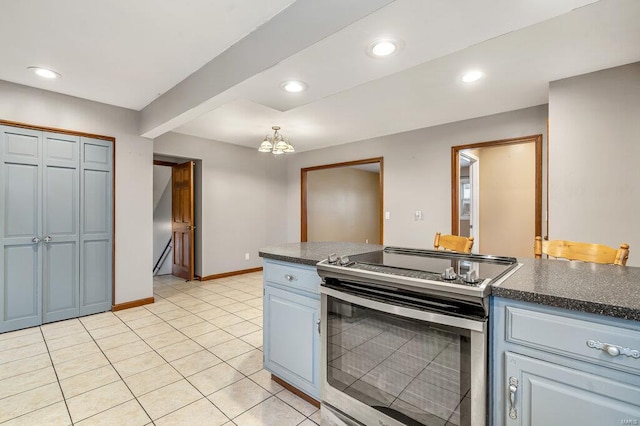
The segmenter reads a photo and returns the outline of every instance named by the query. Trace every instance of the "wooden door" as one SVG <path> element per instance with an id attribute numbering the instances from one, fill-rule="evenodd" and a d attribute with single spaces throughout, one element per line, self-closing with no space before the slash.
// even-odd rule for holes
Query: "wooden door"
<path id="1" fill-rule="evenodd" d="M 173 250 L 173 259 L 172 274 L 191 281 L 194 277 L 194 230 L 193 169 L 194 163 L 190 161 L 172 167 L 172 228 Z"/>

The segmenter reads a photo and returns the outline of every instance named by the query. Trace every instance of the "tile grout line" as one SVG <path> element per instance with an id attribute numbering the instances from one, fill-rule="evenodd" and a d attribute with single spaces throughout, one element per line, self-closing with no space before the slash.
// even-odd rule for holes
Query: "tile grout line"
<path id="1" fill-rule="evenodd" d="M 138 400 L 136 396 L 130 388 L 118 370 L 116 369 L 111 361 L 104 352 L 102 348 L 91 333 L 87 328 L 85 324 L 80 321 L 82 325 L 86 332 L 90 335 L 92 340 L 96 345 L 102 354 L 107 360 L 120 379 L 120 381 L 124 384 L 138 404 L 142 409 L 151 421 L 151 424 L 155 424 L 153 420 L 142 404 Z M 128 400 L 110 407 L 105 410 L 101 411 L 79 421 L 82 421 L 98 415 L 118 406 L 119 406 L 124 404 L 132 400 Z M 126 323 L 114 314 L 124 325 L 128 327 Z M 96 389 L 112 384 L 111 383 L 101 386 Z M 83 393 L 89 392 L 95 390 L 93 389 Z M 66 397 L 65 400 L 66 403 Z"/>
<path id="2" fill-rule="evenodd" d="M 70 412 L 64 392 L 62 388 L 60 379 L 56 368 L 51 355 L 47 341 L 46 336 L 45 336 L 41 326 L 38 326 L 43 339 L 43 341 L 47 350 L 47 353 L 51 362 L 51 366 L 54 372 L 59 389 L 68 414 L 71 426 L 73 423 L 73 419 Z"/>
<path id="3" fill-rule="evenodd" d="M 302 415 L 304 419 L 301 421 L 303 422 L 307 419 L 314 423 L 310 418 L 311 415 L 315 414 L 315 412 L 308 416 L 300 411 L 295 407 L 278 397 L 277 395 L 287 389 L 283 389 L 275 393 L 272 393 L 268 390 L 264 388 L 258 383 L 256 382 L 248 376 L 241 372 L 238 372 L 241 374 L 247 379 L 266 391 L 270 394 L 270 396 L 252 406 L 230 419 L 232 421 L 242 415 L 269 399 L 273 398 L 277 398 L 277 399 L 297 412 Z M 230 384 L 219 389 L 212 393 L 212 394 L 220 391 L 229 387 L 238 382 L 238 381 Z M 220 410 L 220 409 L 216 404 L 209 400 L 207 396 L 203 394 L 205 398 L 211 402 L 215 406 L 224 414 L 224 411 Z M 221 359 L 222 363 L 226 364 L 230 367 L 237 371 L 234 367 L 229 364 L 224 360 Z M 228 297 L 235 301 L 239 303 L 243 303 L 242 301 L 238 301 L 232 297 L 226 296 L 223 297 Z M 249 351 L 236 356 L 241 356 L 252 351 Z M 189 294 L 180 290 L 179 290 L 177 290 L 184 294 Z M 187 381 L 191 384 L 188 378 L 183 376 Z M 243 340 L 238 337 L 234 336 L 233 338 Z M 249 293 L 243 292 L 244 293 L 253 296 L 253 295 Z M 245 321 L 250 321 L 243 318 L 241 318 Z M 260 350 L 254 347 L 253 351 L 254 350 Z M 224 306 L 219 308 L 224 310 Z M 204 349 L 208 351 L 208 348 L 204 348 Z M 256 296 L 255 299 L 261 296 Z M 191 385 L 196 387 L 193 384 Z M 176 330 L 180 332 L 180 330 Z M 185 336 L 189 338 L 189 336 Z M 230 358 L 232 359 L 236 357 Z M 237 290 L 240 291 L 242 290 Z"/>
<path id="4" fill-rule="evenodd" d="M 153 294 L 176 308 L 170 309 L 157 313 L 146 307 L 141 307 L 149 314 L 160 320 L 159 324 L 166 324 L 173 330 L 165 332 L 167 333 L 175 331 L 185 338 L 185 343 L 189 341 L 196 344 L 200 349 L 208 352 L 220 360 L 217 365 L 223 364 L 237 372 L 242 378 L 213 392 L 213 394 L 229 387 L 239 382 L 240 380 L 247 379 L 269 394 L 268 397 L 249 407 L 232 418 L 236 418 L 244 414 L 257 406 L 274 397 L 278 400 L 298 413 L 303 417 L 302 423 L 307 419 L 312 422 L 311 417 L 317 413 L 317 409 L 308 415 L 307 415 L 286 401 L 277 396 L 285 390 L 285 388 L 273 393 L 264 387 L 250 376 L 264 370 L 262 364 L 260 369 L 251 373 L 245 373 L 236 369 L 229 361 L 255 351 L 263 352 L 262 346 L 257 347 L 241 338 L 245 336 L 263 330 L 263 325 L 251 322 L 261 317 L 259 316 L 249 319 L 237 315 L 237 313 L 252 309 L 262 310 L 255 303 L 251 304 L 244 303 L 250 300 L 254 300 L 262 297 L 262 294 L 258 295 L 253 294 L 245 290 L 238 289 L 238 283 L 249 285 L 249 290 L 257 293 L 256 288 L 257 279 L 255 283 L 251 280 L 247 282 L 235 281 L 237 282 L 228 281 L 219 284 L 224 288 L 223 292 L 213 291 L 196 285 L 188 289 L 188 291 L 200 290 L 196 296 L 180 288 L 176 288 L 170 283 L 160 285 L 169 289 L 171 294 L 166 297 L 162 297 L 163 292 L 166 296 L 169 291 L 164 291 Z M 233 337 L 228 342 L 239 341 L 248 345 L 250 349 L 244 352 L 237 354 L 226 360 L 218 357 L 208 348 L 199 343 L 194 338 L 207 333 L 203 333 L 192 337 L 187 335 L 180 329 L 169 322 L 183 317 L 178 317 L 167 319 L 163 318 L 160 314 L 179 309 L 186 313 L 184 317 L 192 315 L 199 318 L 204 323 L 210 324 L 229 334 Z M 133 333 L 142 342 L 150 347 L 150 352 L 154 353 L 164 361 L 165 365 L 169 365 L 173 370 L 177 372 L 181 379 L 145 393 L 144 395 L 170 385 L 184 379 L 191 386 L 205 399 L 229 419 L 229 417 L 212 401 L 189 380 L 189 377 L 193 376 L 199 372 L 194 373 L 189 376 L 185 376 L 182 372 L 176 370 L 171 363 L 183 358 L 187 357 L 194 354 L 188 354 L 174 360 L 170 361 L 158 352 L 162 348 L 173 345 L 180 342 L 172 343 L 156 348 L 148 344 L 147 339 L 162 335 L 163 333 L 145 338 L 129 325 L 126 319 L 123 319 L 118 315 L 111 311 L 112 316 L 118 318 L 118 324 L 122 324 L 129 330 L 102 337 L 107 338 L 128 332 Z M 107 361 L 109 366 L 115 371 L 119 379 L 126 387 L 133 397 L 132 399 L 113 406 L 92 415 L 82 420 L 83 421 L 90 418 L 135 399 L 150 420 L 153 425 L 157 419 L 153 420 L 138 398 L 131 389 L 119 371 L 115 368 L 114 364 L 106 354 L 104 349 L 100 345 L 92 332 L 99 329 L 114 326 L 112 325 L 106 325 L 103 327 L 94 327 L 91 332 L 86 324 L 82 321 L 82 317 L 76 319 L 82 326 L 83 330 L 88 333 L 92 343 L 96 345 L 100 353 L 104 356 Z M 198 315 L 199 313 L 207 311 L 212 309 L 219 309 L 227 313 L 223 315 L 233 315 L 241 320 L 240 322 L 226 326 L 221 327 Z M 52 356 L 47 339 L 41 327 L 39 327 L 39 331 L 45 345 L 50 362 L 55 374 L 56 378 L 71 424 L 74 424 L 64 392 L 61 385 L 61 381 L 52 358 Z M 248 323 L 258 326 L 259 330 L 243 334 L 239 336 L 226 331 L 227 328 L 242 323 Z M 173 296 L 182 296 L 198 300 L 198 302 L 185 306 L 181 306 L 167 298 Z M 204 296 L 208 297 L 216 295 L 221 298 L 230 299 L 233 303 L 228 303 L 222 306 L 216 306 L 206 300 L 200 298 Z M 248 308 L 230 312 L 223 307 L 236 304 L 245 304 Z M 202 303 L 209 305 L 211 309 L 200 310 L 197 312 L 192 312 L 189 308 Z M 202 399 L 197 399 L 166 414 L 158 419 L 163 418 L 192 404 Z M 73 396 L 75 397 L 107 385 L 103 385 L 92 389 Z M 114 349 L 129 344 L 125 343 L 108 349 Z M 84 344 L 84 342 L 67 346 L 71 347 Z M 233 297 L 241 296 L 244 300 L 238 300 Z M 230 296 L 225 296 L 225 294 L 239 292 Z M 134 374 L 138 374 L 151 369 L 146 369 Z M 180 297 L 176 301 L 188 300 Z M 227 342 L 223 342 L 211 347 L 225 344 Z M 24 413 L 14 418 L 20 417 L 29 413 Z M 134 357 L 130 357 L 117 362 L 120 362 Z M 80 374 L 84 374 L 85 372 L 68 377 L 70 378 Z M 203 294 L 202 290 L 204 290 L 209 294 Z M 134 322 L 139 318 L 129 320 Z M 64 338 L 68 336 L 61 336 L 58 338 Z M 79 333 L 71 333 L 70 336 Z M 206 285 L 211 286 L 213 282 Z M 235 423 L 231 419 L 230 423 Z M 68 348 L 66 347 L 59 350 Z"/>
<path id="5" fill-rule="evenodd" d="M 151 315 L 153 315 L 158 318 L 162 321 L 187 338 L 187 340 L 191 340 L 203 349 L 210 353 L 211 353 L 208 349 L 197 342 L 190 337 L 181 332 L 180 329 L 178 329 L 171 324 L 169 324 L 166 320 L 150 310 L 145 308 Z M 179 375 L 197 391 L 202 395 L 204 399 L 206 399 L 224 415 L 228 418 L 221 409 L 214 403 L 210 400 L 208 399 L 207 395 L 205 395 L 190 381 L 189 381 L 188 377 L 183 375 L 181 372 L 176 370 Z M 118 319 L 146 344 L 148 344 L 145 339 L 141 336 L 128 324 L 125 321 L 118 317 Z M 158 353 L 156 349 L 150 346 L 153 352 L 157 354 L 160 357 L 169 365 L 175 370 L 175 367 L 172 366 L 170 361 L 169 361 L 159 353 Z M 220 362 L 225 364 L 231 368 L 237 371 L 245 378 L 251 380 L 250 378 L 243 373 L 237 370 L 232 366 L 228 364 L 225 360 L 223 360 L 216 356 L 218 358 L 222 361 Z M 192 401 L 192 402 L 182 407 L 180 407 L 160 417 L 159 419 L 167 416 L 187 406 L 192 404 L 197 401 Z M 139 401 L 137 396 L 135 396 L 122 377 L 115 367 L 114 368 L 118 374 L 121 378 L 121 379 L 132 393 L 137 401 L 142 407 L 142 405 Z M 178 381 L 171 383 L 170 383 L 148 392 L 145 395 L 149 393 L 163 388 L 171 385 L 172 384 L 177 382 Z M 232 385 L 234 383 L 231 384 L 226 386 L 222 388 L 217 390 L 216 392 L 225 388 Z M 210 305 L 214 308 L 219 308 L 207 302 L 203 302 Z M 145 411 L 151 420 L 155 423 L 155 419 L 154 421 L 151 416 Z M 176 305 L 177 307 L 181 309 L 186 310 L 185 308 L 178 305 Z M 189 311 L 189 314 L 196 315 L 197 317 L 197 314 L 193 314 L 193 313 Z M 179 290 L 177 290 L 184 294 L 188 294 L 184 292 Z M 173 304 L 175 305 L 176 304 L 168 300 L 168 302 Z M 150 370 L 151 369 L 149 369 L 141 371 L 142 372 Z M 203 318 L 203 321 L 208 322 L 208 321 Z M 239 356 L 244 354 L 245 353 L 238 355 Z M 188 356 L 190 355 L 184 355 L 186 356 L 184 357 Z M 162 334 L 166 334 L 164 333 L 159 333 Z M 214 293 L 212 292 L 212 294 L 216 294 Z M 155 336 L 151 336 L 149 337 L 153 337 Z M 234 336 L 234 338 L 238 338 L 236 337 Z M 117 316 L 116 314 L 113 315 Z M 247 320 L 242 319 L 245 321 Z M 214 355 L 215 357 L 215 354 L 211 354 Z M 110 359 L 109 362 L 111 363 Z M 252 349 L 253 350 L 257 348 Z M 171 345 L 166 345 L 169 346 Z M 157 348 L 160 349 L 162 348 Z M 106 353 L 105 356 L 106 358 Z M 220 364 L 215 364 L 218 365 Z M 198 373 L 193 373 L 196 374 Z"/>

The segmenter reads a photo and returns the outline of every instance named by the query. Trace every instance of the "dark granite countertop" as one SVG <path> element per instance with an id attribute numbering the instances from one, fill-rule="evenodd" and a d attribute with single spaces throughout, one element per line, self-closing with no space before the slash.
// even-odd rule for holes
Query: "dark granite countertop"
<path id="1" fill-rule="evenodd" d="M 640 268 L 542 259 L 519 258 L 518 262 L 523 266 L 502 282 L 492 288 L 492 294 L 500 297 L 567 309 L 631 320 L 640 321 Z M 312 242 L 308 243 L 290 243 L 262 248 L 259 253 L 261 257 L 306 265 L 314 265 L 332 253 L 343 255 L 352 255 L 379 250 L 384 246 L 372 244 L 333 242 Z"/>
<path id="2" fill-rule="evenodd" d="M 384 246 L 373 244 L 338 242 L 304 242 L 300 243 L 288 243 L 262 248 L 259 252 L 260 257 L 308 265 L 314 265 L 320 261 L 328 257 L 328 255 L 334 253 L 347 256 L 381 250 Z"/>
<path id="3" fill-rule="evenodd" d="M 625 319 L 640 321 L 640 268 L 565 261 L 561 260 L 518 258 L 518 262 L 524 265 L 500 284 L 492 287 L 492 294 L 496 296 L 573 310 Z"/>

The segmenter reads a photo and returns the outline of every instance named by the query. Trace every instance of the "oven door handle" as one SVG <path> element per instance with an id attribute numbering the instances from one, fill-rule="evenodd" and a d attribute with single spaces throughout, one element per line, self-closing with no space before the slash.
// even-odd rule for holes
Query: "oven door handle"
<path id="1" fill-rule="evenodd" d="M 351 303 L 375 310 L 406 317 L 438 324 L 446 325 L 483 333 L 486 332 L 486 321 L 479 321 L 451 316 L 445 315 L 439 313 L 422 310 L 412 309 L 378 301 L 340 291 L 320 285 L 320 293 Z"/>

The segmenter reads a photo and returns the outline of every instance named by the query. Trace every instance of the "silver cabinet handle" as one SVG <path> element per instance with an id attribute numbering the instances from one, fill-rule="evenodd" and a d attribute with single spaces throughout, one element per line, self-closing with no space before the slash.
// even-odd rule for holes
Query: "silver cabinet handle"
<path id="1" fill-rule="evenodd" d="M 515 399 L 516 393 L 518 386 L 518 380 L 514 377 L 509 377 L 509 384 L 508 388 L 509 394 L 509 401 L 510 405 L 509 410 L 509 417 L 512 419 L 517 419 L 517 411 L 515 407 Z"/>
<path id="2" fill-rule="evenodd" d="M 640 351 L 622 347 L 617 345 L 610 344 L 592 340 L 588 340 L 586 343 L 588 347 L 600 350 L 606 353 L 612 357 L 616 357 L 620 355 L 624 355 L 631 358 L 640 359 Z"/>
<path id="3" fill-rule="evenodd" d="M 51 236 L 47 236 L 42 240 L 46 243 L 48 243 L 52 241 L 53 240 Z"/>
<path id="4" fill-rule="evenodd" d="M 285 274 L 284 277 L 286 280 L 291 282 L 292 281 L 296 280 L 298 279 L 294 276 L 289 274 Z"/>
<path id="5" fill-rule="evenodd" d="M 42 240 L 38 237 L 36 236 L 32 238 L 32 242 L 35 244 L 39 244 L 41 241 Z"/>
<path id="6" fill-rule="evenodd" d="M 317 326 L 318 334 L 321 334 L 321 319 L 320 317 L 317 321 Z"/>

